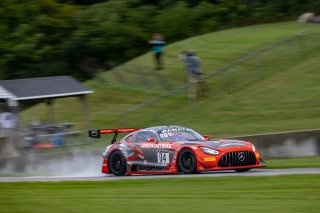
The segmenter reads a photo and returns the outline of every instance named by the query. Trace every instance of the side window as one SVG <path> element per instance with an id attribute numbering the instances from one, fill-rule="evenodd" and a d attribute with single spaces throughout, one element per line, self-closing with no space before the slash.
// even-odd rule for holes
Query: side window
<path id="1" fill-rule="evenodd" d="M 127 142 L 132 142 L 133 138 L 133 134 L 130 135 L 123 139 Z"/>
<path id="2" fill-rule="evenodd" d="M 157 137 L 156 136 L 153 132 L 147 131 L 145 132 L 141 132 L 136 135 L 135 143 L 137 143 L 146 142 L 148 138 L 155 138 L 156 142 L 157 141 Z"/>

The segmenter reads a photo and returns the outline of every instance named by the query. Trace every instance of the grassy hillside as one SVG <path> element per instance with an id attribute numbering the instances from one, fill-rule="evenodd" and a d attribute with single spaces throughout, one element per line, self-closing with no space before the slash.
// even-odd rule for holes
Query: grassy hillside
<path id="1" fill-rule="evenodd" d="M 305 25 L 289 22 L 239 28 L 212 33 L 178 42 L 167 46 L 165 58 L 166 68 L 160 71 L 153 71 L 150 52 L 123 65 L 110 72 L 101 73 L 99 79 L 87 82 L 88 86 L 95 90 L 96 94 L 90 95 L 89 99 L 93 128 L 112 128 L 122 126 L 130 126 L 139 127 L 162 124 L 173 124 L 189 126 L 195 129 L 218 137 L 224 136 L 314 128 L 318 128 L 320 124 L 320 102 L 318 101 L 320 93 L 320 80 L 319 69 L 320 53 L 318 36 L 320 29 L 318 25 Z M 192 49 L 197 51 L 203 62 L 203 67 L 207 74 L 212 75 L 207 81 L 210 88 L 210 93 L 208 98 L 197 101 L 187 101 L 184 90 L 148 105 L 123 116 L 119 113 L 146 100 L 159 95 L 165 90 L 174 88 L 185 83 L 185 75 L 183 65 L 177 56 L 184 49 Z M 72 98 L 57 100 L 55 105 L 57 122 L 74 122 L 82 129 L 82 121 L 81 108 L 77 100 Z M 221 68 L 239 58 L 258 50 L 268 45 L 310 28 L 312 29 L 307 37 L 302 37 L 300 42 L 289 41 L 259 56 L 259 60 L 251 59 L 223 72 L 216 72 Z M 25 111 L 22 117 L 25 122 L 39 118 L 45 120 L 45 106 L 40 104 Z"/>
<path id="2" fill-rule="evenodd" d="M 320 124 L 320 101 L 318 101 L 320 94 L 320 78 L 319 69 L 320 53 L 308 60 L 304 61 L 293 67 L 275 74 L 257 83 L 235 92 L 221 96 L 217 98 L 214 97 L 210 100 L 198 103 L 186 108 L 182 109 L 182 113 L 176 114 L 175 119 L 179 120 L 178 124 L 185 125 L 192 123 L 194 128 L 201 129 L 205 126 L 211 126 L 212 129 L 206 130 L 211 133 L 219 135 L 260 133 L 264 132 L 293 130 L 297 130 L 309 128 L 319 128 Z M 197 112 L 197 116 L 189 117 L 182 115 L 191 114 Z"/>
<path id="3" fill-rule="evenodd" d="M 195 37 L 188 39 L 169 45 L 165 49 L 165 69 L 160 71 L 154 71 L 152 64 L 152 57 L 151 53 L 145 54 L 118 67 L 112 72 L 106 72 L 101 75 L 110 83 L 124 83 L 131 86 L 147 89 L 163 89 L 159 75 L 164 77 L 168 87 L 172 88 L 185 83 L 185 73 L 184 66 L 178 57 L 182 50 L 196 50 L 202 61 L 202 68 L 208 73 L 212 72 L 232 62 L 237 59 L 246 55 L 276 41 L 283 39 L 305 30 L 315 27 L 315 25 L 310 25 L 300 24 L 293 22 L 268 24 L 237 28 L 216 32 Z"/>

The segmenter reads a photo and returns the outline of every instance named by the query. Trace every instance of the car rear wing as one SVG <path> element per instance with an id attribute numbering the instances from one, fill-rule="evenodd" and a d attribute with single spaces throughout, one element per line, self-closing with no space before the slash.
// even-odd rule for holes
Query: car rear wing
<path id="1" fill-rule="evenodd" d="M 118 133 L 130 133 L 141 129 L 139 128 L 121 128 L 117 129 L 106 129 L 90 130 L 88 131 L 89 137 L 94 138 L 101 138 L 101 135 L 104 134 L 114 134 L 114 136 L 111 142 L 112 143 L 114 143 L 116 140 Z"/>

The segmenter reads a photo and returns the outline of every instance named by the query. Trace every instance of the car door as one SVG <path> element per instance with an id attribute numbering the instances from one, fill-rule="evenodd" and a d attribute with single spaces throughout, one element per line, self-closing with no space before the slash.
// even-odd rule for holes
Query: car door
<path id="1" fill-rule="evenodd" d="M 137 145 L 145 157 L 145 164 L 147 164 L 151 166 L 153 165 L 154 167 L 157 163 L 158 165 L 158 156 L 157 156 L 159 144 L 159 140 L 155 133 L 151 131 L 144 131 L 137 133 L 135 139 L 134 144 L 137 148 Z M 155 141 L 149 141 L 147 140 L 151 138 L 155 139 L 153 140 Z"/>

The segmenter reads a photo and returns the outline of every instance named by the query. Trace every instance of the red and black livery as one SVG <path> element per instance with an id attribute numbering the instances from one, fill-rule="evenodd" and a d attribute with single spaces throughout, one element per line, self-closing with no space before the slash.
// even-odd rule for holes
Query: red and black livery
<path id="1" fill-rule="evenodd" d="M 253 168 L 264 167 L 263 162 L 258 152 L 252 143 L 244 141 L 229 139 L 212 139 L 210 140 L 189 128 L 177 126 L 158 126 L 141 129 L 130 128 L 99 130 L 89 130 L 89 137 L 96 138 L 100 138 L 102 134 L 115 134 L 110 144 L 103 153 L 103 159 L 102 172 L 108 174 L 113 174 L 119 176 L 123 175 L 142 174 L 175 174 L 181 172 L 190 174 L 200 172 L 220 170 L 234 170 L 238 172 L 244 172 Z M 117 142 L 117 138 L 118 133 L 130 133 Z"/>

